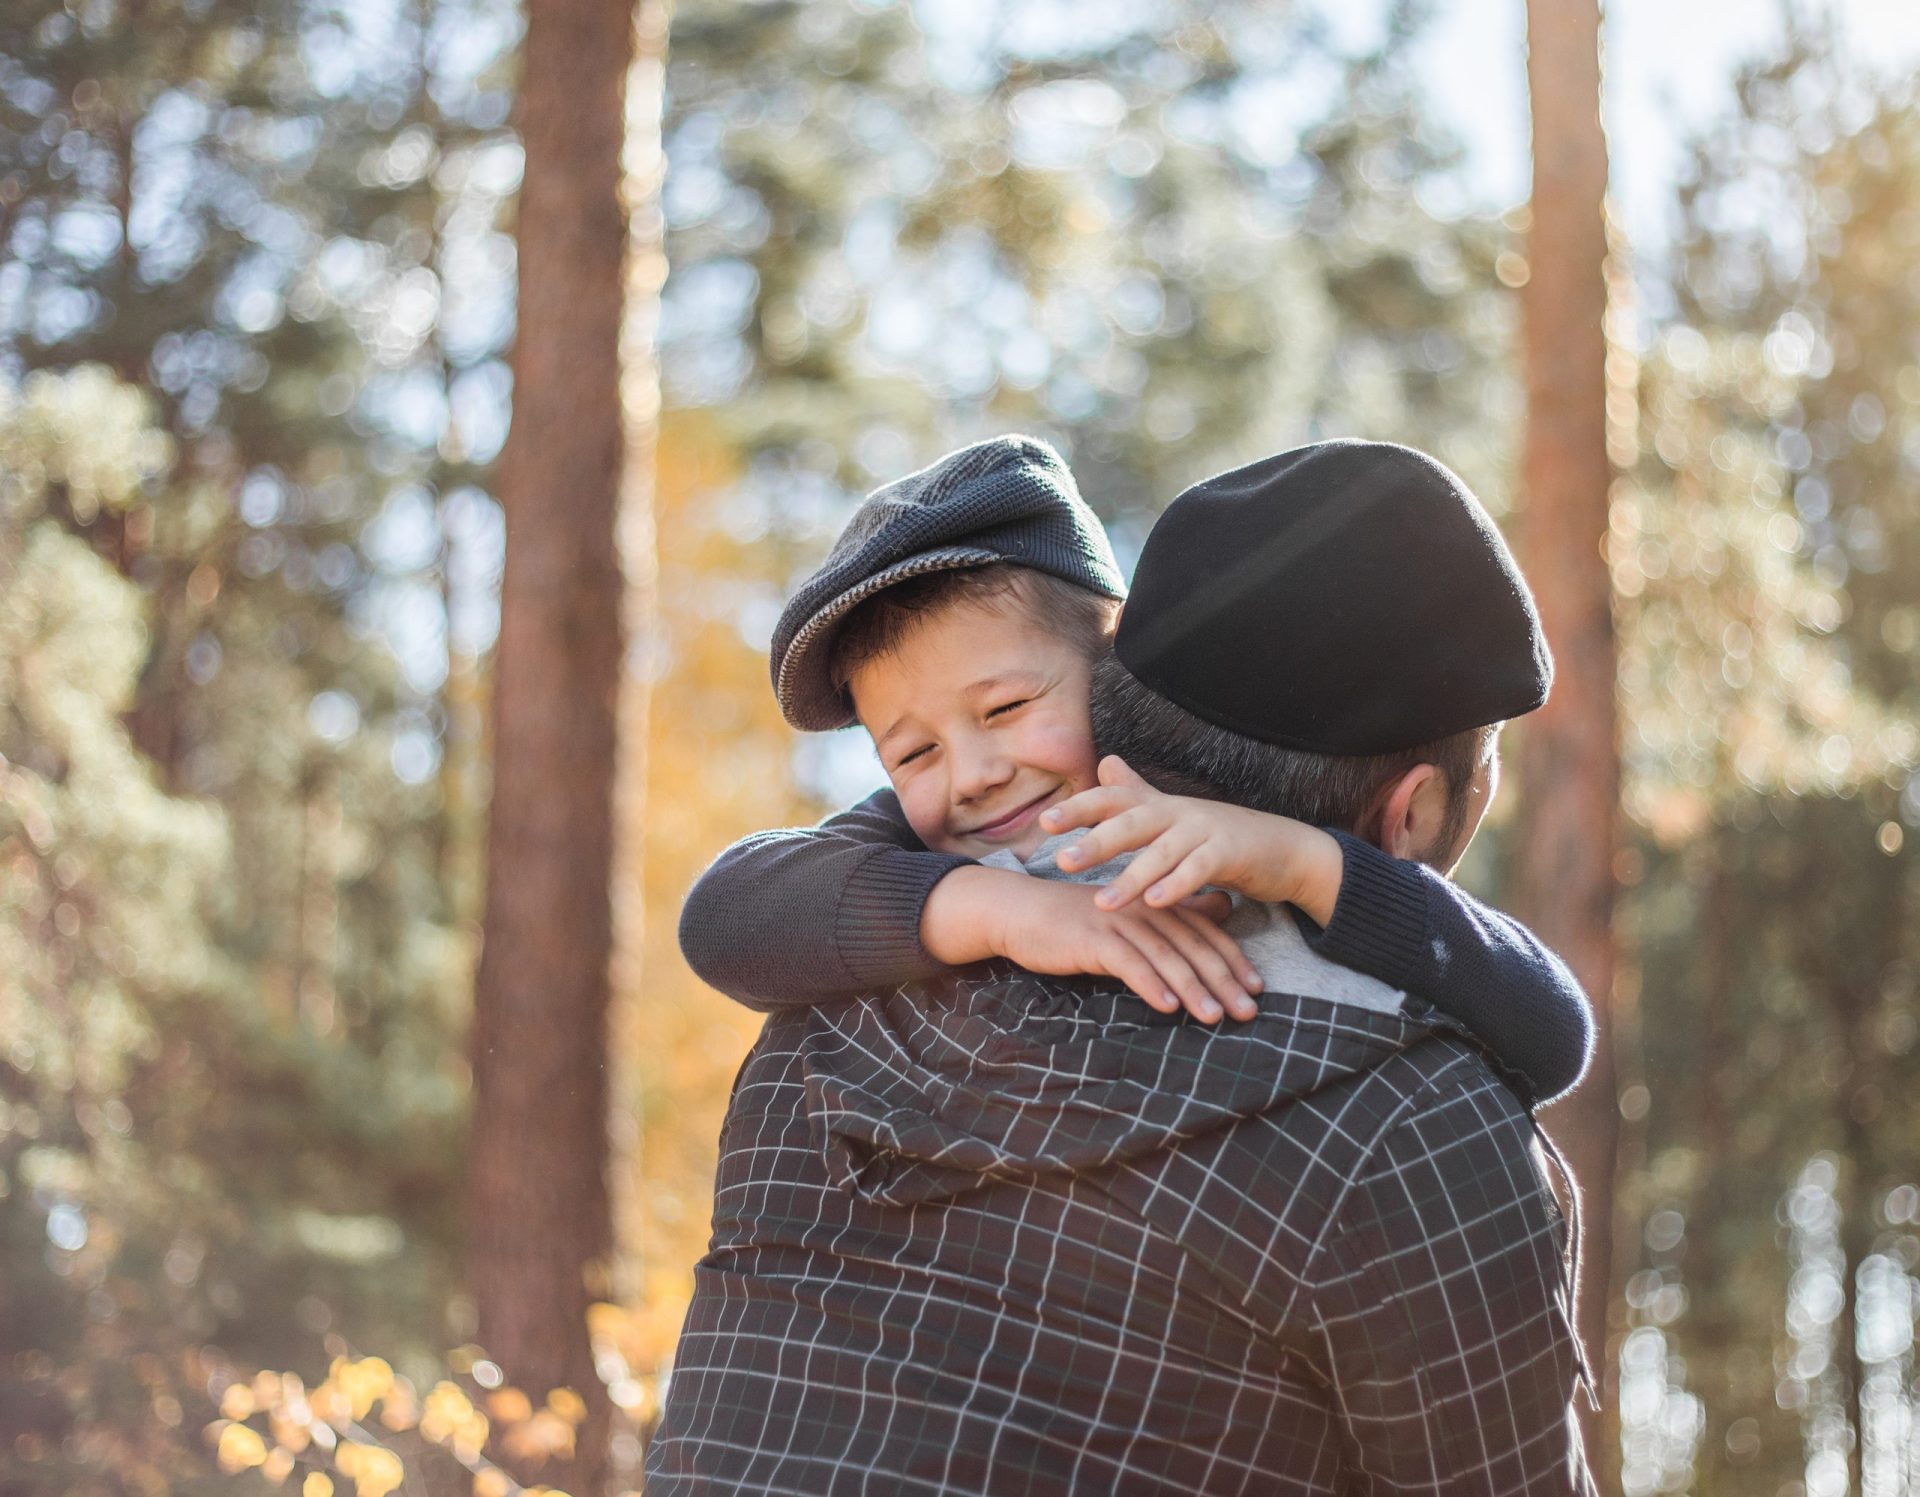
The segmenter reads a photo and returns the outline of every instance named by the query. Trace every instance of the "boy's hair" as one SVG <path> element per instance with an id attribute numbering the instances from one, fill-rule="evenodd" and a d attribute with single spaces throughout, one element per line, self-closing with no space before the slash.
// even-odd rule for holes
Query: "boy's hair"
<path id="1" fill-rule="evenodd" d="M 1448 790 L 1441 846 L 1454 847 L 1466 823 L 1472 777 L 1487 755 L 1499 725 L 1474 728 L 1433 742 L 1382 755 L 1328 755 L 1280 747 L 1207 722 L 1140 682 L 1109 651 L 1095 663 L 1091 683 L 1091 719 L 1098 752 L 1118 755 L 1152 785 L 1164 792 L 1219 800 L 1321 826 L 1332 826 L 1360 835 L 1381 790 L 1415 766 L 1431 763 L 1443 773 Z"/>
<path id="2" fill-rule="evenodd" d="M 935 571 L 903 579 L 859 604 L 840 626 L 829 651 L 828 668 L 833 687 L 843 691 L 860 667 L 897 649 L 913 628 L 937 613 L 963 603 L 992 607 L 1014 606 L 1038 627 L 1071 643 L 1092 663 L 1108 652 L 1119 604 L 1118 600 L 1032 568 L 998 563 L 972 567 Z"/>

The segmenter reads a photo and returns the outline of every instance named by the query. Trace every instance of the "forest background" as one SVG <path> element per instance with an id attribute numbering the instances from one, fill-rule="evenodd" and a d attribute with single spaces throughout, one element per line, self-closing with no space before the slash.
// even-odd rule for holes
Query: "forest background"
<path id="1" fill-rule="evenodd" d="M 1629 1494 L 1915 1491 L 1920 1229 L 1916 662 L 1920 631 L 1920 130 L 1912 84 L 1809 15 L 1724 80 L 1724 104 L 1682 147 L 1662 244 L 1611 243 L 1599 306 L 1565 352 L 1589 363 L 1597 522 L 1584 535 L 1524 447 L 1541 408 L 1543 236 L 1557 177 L 1504 216 L 1472 211 L 1415 59 L 1430 17 L 1405 4 L 1361 47 L 1303 5 L 1021 7 L 996 28 L 943 26 L 951 6 L 700 0 L 540 28 L 591 6 L 482 0 L 23 0 L 0 11 L 0 1489 L 8 1493 L 396 1489 L 631 1486 L 705 1229 L 719 1117 L 758 1020 L 695 982 L 672 938 L 680 897 L 709 856 L 744 831 L 813 817 L 874 777 L 857 744 L 789 736 L 766 689 L 764 651 L 780 603 L 866 489 L 978 434 L 1028 429 L 1058 442 L 1129 563 L 1159 504 L 1210 471 L 1314 437 L 1362 432 L 1428 447 L 1468 477 L 1528 559 L 1562 538 L 1596 579 L 1601 763 L 1564 766 L 1518 730 L 1520 773 L 1463 877 L 1553 928 L 1562 886 L 1538 873 L 1542 828 L 1572 783 L 1605 785 L 1597 917 L 1608 1058 L 1557 1131 L 1604 1140 L 1618 1167 L 1597 1176 L 1602 1467 Z M 612 896 L 554 934 L 557 966 L 524 934 L 561 896 L 500 817 L 599 804 L 570 874 Z M 580 611 L 522 639 L 518 678 L 496 669 L 525 607 L 502 576 L 507 522 Z M 508 682 L 592 670 L 588 721 L 499 716 Z M 584 201 L 597 280 L 556 278 L 534 251 Z M 542 331 L 568 307 L 602 341 L 581 361 Z"/>

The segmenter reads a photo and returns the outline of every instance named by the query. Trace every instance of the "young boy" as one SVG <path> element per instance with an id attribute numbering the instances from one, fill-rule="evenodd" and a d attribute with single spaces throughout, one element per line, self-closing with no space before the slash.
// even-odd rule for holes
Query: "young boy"
<path id="1" fill-rule="evenodd" d="M 1090 673 L 1108 651 L 1122 586 L 1104 535 L 1055 451 L 1028 437 L 977 443 L 874 493 L 781 618 L 770 661 L 783 712 L 795 726 L 819 731 L 859 721 L 871 735 L 893 788 L 814 828 L 759 834 L 725 852 L 690 893 L 680 924 L 683 951 L 705 981 L 752 1007 L 830 1000 L 927 977 L 946 967 L 999 956 L 1036 972 L 1107 974 L 1165 1013 L 1183 1007 L 1201 1022 L 1254 1017 L 1257 992 L 1280 988 L 1303 948 L 1355 970 L 1346 1001 L 1397 1008 L 1402 990 L 1429 1002 L 1474 1032 L 1531 1100 L 1547 1100 L 1578 1080 L 1591 1040 L 1591 1013 L 1572 974 L 1521 927 L 1404 856 L 1452 868 L 1498 775 L 1492 726 L 1387 754 L 1354 755 L 1351 768 L 1370 786 L 1362 813 L 1338 830 L 1154 789 L 1117 760 L 1098 760 L 1088 706 Z M 1245 896 L 1231 912 L 1210 885 Z M 1078 845 L 1060 834 L 1094 826 Z"/>

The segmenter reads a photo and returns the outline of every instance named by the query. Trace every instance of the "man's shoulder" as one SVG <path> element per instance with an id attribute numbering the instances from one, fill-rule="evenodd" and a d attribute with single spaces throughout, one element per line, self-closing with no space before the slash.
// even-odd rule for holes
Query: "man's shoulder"
<path id="1" fill-rule="evenodd" d="M 1417 1112 L 1442 1106 L 1446 1099 L 1464 1093 L 1477 1093 L 1490 1088 L 1505 1095 L 1502 1110 L 1525 1121 L 1528 1112 L 1518 1097 L 1504 1085 L 1482 1047 L 1470 1036 L 1464 1035 L 1444 1017 L 1414 1005 L 1405 1017 L 1420 1035 L 1400 1053 L 1400 1064 L 1391 1080 Z"/>
<path id="2" fill-rule="evenodd" d="M 1368 1111 L 1375 1121 L 1368 1153 L 1375 1154 L 1401 1140 L 1416 1139 L 1432 1141 L 1490 1139 L 1510 1150 L 1531 1153 L 1535 1130 L 1529 1110 L 1474 1042 L 1445 1028 L 1422 1027 L 1419 1037 L 1374 1071 L 1369 1080 L 1376 1094 Z"/>
<path id="3" fill-rule="evenodd" d="M 1347 1199 L 1329 1227 L 1350 1229 L 1367 1218 L 1384 1227 L 1386 1218 L 1400 1218 L 1403 1227 L 1450 1233 L 1466 1230 L 1462 1214 L 1469 1202 L 1484 1222 L 1513 1213 L 1506 1226 L 1541 1244 L 1550 1261 L 1565 1252 L 1567 1226 L 1548 1181 L 1531 1114 L 1472 1044 L 1452 1034 L 1436 1030 L 1395 1056 L 1368 1079 L 1376 1093 L 1367 1111 L 1366 1139 Z"/>

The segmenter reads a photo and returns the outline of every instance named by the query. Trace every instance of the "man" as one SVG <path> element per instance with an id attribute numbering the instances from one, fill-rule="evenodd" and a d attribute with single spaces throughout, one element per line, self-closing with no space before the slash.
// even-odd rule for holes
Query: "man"
<path id="1" fill-rule="evenodd" d="M 1301 942 L 1252 1021 L 1212 1030 L 1153 1013 L 1114 984 L 988 970 L 850 1004 L 779 1013 L 740 1073 L 723 1135 L 712 1250 L 703 1262 L 649 1467 L 650 1491 L 1588 1492 L 1568 1403 L 1577 1371 L 1557 1220 L 1532 1156 L 1530 1119 L 1463 1034 L 1381 982 L 1365 993 Z M 1112 656 L 1093 675 L 1094 729 L 1157 787 L 1362 828 L 1395 851 L 1450 867 L 1491 794 L 1491 756 L 1437 799 L 1404 773 L 1383 785 L 1357 771 L 1414 747 L 1475 732 L 1539 704 L 1550 673 L 1530 598 L 1484 512 L 1451 474 L 1417 454 L 1376 444 L 1329 442 L 1221 476 L 1174 501 L 1145 549 Z M 1348 869 L 1391 881 L 1380 860 L 1352 859 Z M 1380 939 L 1421 942 L 1417 921 Z"/>

